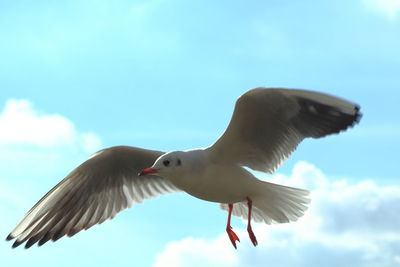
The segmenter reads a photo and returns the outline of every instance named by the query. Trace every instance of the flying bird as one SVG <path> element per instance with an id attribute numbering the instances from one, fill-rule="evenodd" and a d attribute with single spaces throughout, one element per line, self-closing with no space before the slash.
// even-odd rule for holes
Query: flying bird
<path id="1" fill-rule="evenodd" d="M 251 226 L 251 221 L 267 223 L 284 223 L 296 220 L 303 215 L 309 202 L 308 191 L 259 180 L 246 168 L 271 174 L 293 151 L 304 138 L 319 138 L 343 131 L 359 122 L 361 115 L 358 105 L 337 97 L 311 91 L 279 88 L 256 88 L 248 91 L 238 98 L 230 123 L 221 137 L 210 147 L 185 151 L 175 151 L 167 153 L 128 146 L 116 146 L 100 150 L 75 169 L 38 201 L 9 235 L 6 240 L 16 239 L 12 246 L 16 247 L 24 243 L 26 249 L 36 243 L 40 246 L 50 240 L 55 241 L 66 235 L 71 236 L 114 217 L 117 213 L 131 206 L 162 194 L 183 191 L 202 200 L 220 203 L 220 207 L 228 211 L 226 231 L 232 244 L 236 249 L 236 242 L 240 241 L 230 225 L 232 215 L 247 219 L 247 230 L 251 241 L 256 246 L 257 240 Z"/>

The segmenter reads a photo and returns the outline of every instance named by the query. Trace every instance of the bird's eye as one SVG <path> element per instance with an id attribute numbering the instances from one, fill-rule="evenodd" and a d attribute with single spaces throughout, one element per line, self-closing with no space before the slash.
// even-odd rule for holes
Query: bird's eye
<path id="1" fill-rule="evenodd" d="M 164 160 L 163 163 L 164 166 L 168 167 L 170 163 L 170 161 L 168 160 Z"/>
<path id="2" fill-rule="evenodd" d="M 177 164 L 175 165 L 180 166 L 181 164 L 181 160 L 179 158 L 177 161 Z"/>

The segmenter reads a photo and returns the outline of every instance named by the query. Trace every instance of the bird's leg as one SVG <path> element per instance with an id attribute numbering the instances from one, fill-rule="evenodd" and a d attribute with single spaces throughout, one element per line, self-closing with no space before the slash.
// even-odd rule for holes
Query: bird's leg
<path id="1" fill-rule="evenodd" d="M 247 201 L 248 209 L 248 221 L 247 230 L 250 238 L 254 246 L 257 246 L 258 243 L 255 235 L 253 231 L 252 232 L 251 223 L 251 218 L 252 204 L 252 200 L 248 197 L 246 197 Z"/>
<path id="2" fill-rule="evenodd" d="M 226 230 L 231 241 L 235 249 L 237 249 L 237 247 L 235 241 L 240 241 L 238 237 L 234 231 L 232 229 L 231 225 L 230 225 L 232 209 L 233 209 L 233 204 L 228 204 L 229 209 L 228 212 L 228 219 L 227 223 Z"/>

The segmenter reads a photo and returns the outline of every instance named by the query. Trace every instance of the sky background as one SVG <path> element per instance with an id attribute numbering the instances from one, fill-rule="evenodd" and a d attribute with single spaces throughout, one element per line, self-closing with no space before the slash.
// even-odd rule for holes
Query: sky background
<path id="1" fill-rule="evenodd" d="M 11 242 L 0 242 L 0 259 L 5 266 L 93 266 L 229 266 L 400 266 L 400 178 L 398 173 L 400 141 L 400 123 L 398 107 L 400 96 L 400 0 L 357 0 L 297 1 L 279 0 L 257 1 L 110 0 L 74 1 L 0 1 L 0 209 L 1 215 L 0 236 L 5 237 L 40 197 L 92 153 L 101 148 L 122 144 L 166 151 L 204 147 L 213 143 L 224 131 L 230 119 L 235 100 L 248 89 L 261 86 L 310 89 L 337 95 L 358 103 L 364 115 L 359 125 L 345 133 L 320 140 L 305 140 L 275 175 L 256 174 L 266 179 L 311 190 L 312 202 L 306 215 L 295 223 L 268 226 L 256 223 L 254 229 L 260 244 L 255 249 L 248 240 L 245 225 L 240 219 L 234 219 L 233 225 L 242 241 L 235 252 L 225 232 L 226 214 L 216 204 L 201 201 L 181 193 L 150 200 L 121 213 L 114 219 L 69 238 L 26 250 L 22 248 L 11 249 Z"/>

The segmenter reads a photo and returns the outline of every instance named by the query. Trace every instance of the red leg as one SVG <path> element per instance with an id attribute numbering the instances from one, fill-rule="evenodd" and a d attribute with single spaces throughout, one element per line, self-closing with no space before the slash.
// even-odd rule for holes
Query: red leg
<path id="1" fill-rule="evenodd" d="M 252 200 L 248 197 L 247 197 L 248 213 L 248 223 L 247 230 L 250 238 L 254 246 L 257 246 L 258 243 L 255 235 L 253 231 L 252 232 L 251 223 L 251 218 L 252 204 Z"/>
<path id="2" fill-rule="evenodd" d="M 240 241 L 238 237 L 234 231 L 232 229 L 231 225 L 230 225 L 232 209 L 233 209 L 233 204 L 228 204 L 229 209 L 228 212 L 228 219 L 226 229 L 227 232 L 231 242 L 235 249 L 237 248 L 235 241 Z"/>

